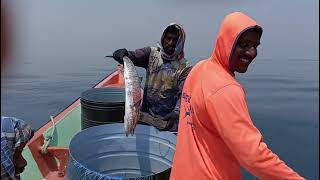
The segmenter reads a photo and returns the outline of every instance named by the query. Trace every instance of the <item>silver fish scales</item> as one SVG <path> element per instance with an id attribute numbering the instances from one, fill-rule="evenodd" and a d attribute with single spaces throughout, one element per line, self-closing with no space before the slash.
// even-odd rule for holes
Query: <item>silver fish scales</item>
<path id="1" fill-rule="evenodd" d="M 133 135 L 137 123 L 140 117 L 140 111 L 143 97 L 142 96 L 141 82 L 135 67 L 133 63 L 127 56 L 123 57 L 124 67 L 124 71 L 125 93 L 125 108 L 124 125 L 124 129 L 127 137 L 129 134 Z"/>

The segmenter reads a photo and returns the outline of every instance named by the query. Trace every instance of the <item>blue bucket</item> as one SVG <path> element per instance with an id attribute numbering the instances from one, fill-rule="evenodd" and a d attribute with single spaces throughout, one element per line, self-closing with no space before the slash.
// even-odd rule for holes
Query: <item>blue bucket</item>
<path id="1" fill-rule="evenodd" d="M 146 179 L 150 180 L 169 179 L 171 167 L 175 150 L 176 139 L 176 135 L 169 132 L 162 132 L 151 126 L 143 125 L 137 125 L 134 136 L 125 136 L 123 123 L 113 123 L 115 124 L 110 124 L 92 127 L 86 129 L 75 135 L 71 141 L 69 149 L 70 149 L 70 157 L 68 167 L 68 179 L 73 180 L 87 179 L 90 180 L 119 180 L 123 180 L 127 179 L 134 180 Z"/>

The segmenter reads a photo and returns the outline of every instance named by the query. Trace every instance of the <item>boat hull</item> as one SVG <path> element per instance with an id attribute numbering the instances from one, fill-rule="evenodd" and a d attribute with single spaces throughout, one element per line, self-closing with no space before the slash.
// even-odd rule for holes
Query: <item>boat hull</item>
<path id="1" fill-rule="evenodd" d="M 80 99 L 78 98 L 60 113 L 47 123 L 38 130 L 36 131 L 34 136 L 28 143 L 22 153 L 28 163 L 24 172 L 20 176 L 22 180 L 35 180 L 40 179 L 53 180 L 66 179 L 66 167 L 68 162 L 69 156 L 69 145 L 71 140 L 74 135 L 81 131 L 81 106 Z M 107 76 L 102 80 L 94 86 L 94 88 L 117 87 L 124 88 L 123 70 L 121 66 L 119 66 L 117 71 L 114 72 Z M 52 135 L 52 139 L 50 141 L 48 148 L 46 149 L 46 153 L 41 153 L 41 149 L 46 139 L 51 136 Z M 53 128 L 53 121 L 56 127 Z M 53 129 L 54 130 L 53 135 L 52 133 Z"/>

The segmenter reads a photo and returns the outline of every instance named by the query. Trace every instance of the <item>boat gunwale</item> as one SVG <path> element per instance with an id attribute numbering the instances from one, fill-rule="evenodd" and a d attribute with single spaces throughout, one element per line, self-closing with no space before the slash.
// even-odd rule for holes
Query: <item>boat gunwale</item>
<path id="1" fill-rule="evenodd" d="M 61 111 L 55 116 L 54 115 L 53 120 L 55 124 L 62 120 L 65 116 L 79 105 L 80 105 L 80 96 L 76 99 L 65 108 Z M 35 132 L 33 138 L 25 145 L 28 146 L 40 136 L 47 130 L 52 126 L 52 122 L 53 121 L 49 120 Z M 92 87 L 93 88 L 99 88 L 104 87 L 103 85 L 115 76 L 122 74 L 122 73 L 119 69 L 115 71 L 114 71 L 106 76 Z"/>

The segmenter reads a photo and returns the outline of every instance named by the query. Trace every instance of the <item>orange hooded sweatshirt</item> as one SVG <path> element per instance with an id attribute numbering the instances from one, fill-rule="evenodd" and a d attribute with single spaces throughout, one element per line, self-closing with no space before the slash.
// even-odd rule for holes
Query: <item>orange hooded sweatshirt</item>
<path id="1" fill-rule="evenodd" d="M 263 141 L 262 135 L 252 122 L 248 110 L 245 97 L 245 93 L 242 87 L 236 80 L 229 67 L 229 59 L 234 45 L 238 38 L 244 31 L 257 25 L 254 20 L 240 12 L 235 12 L 226 16 L 222 24 L 216 41 L 215 48 L 211 57 L 198 63 L 191 71 L 186 80 L 182 94 L 180 115 L 176 150 L 170 180 L 192 180 L 196 179 L 203 180 L 237 180 L 242 179 L 240 164 L 255 176 L 264 180 L 288 179 L 293 180 L 300 179 L 304 179 L 291 169 L 271 151 Z"/>

